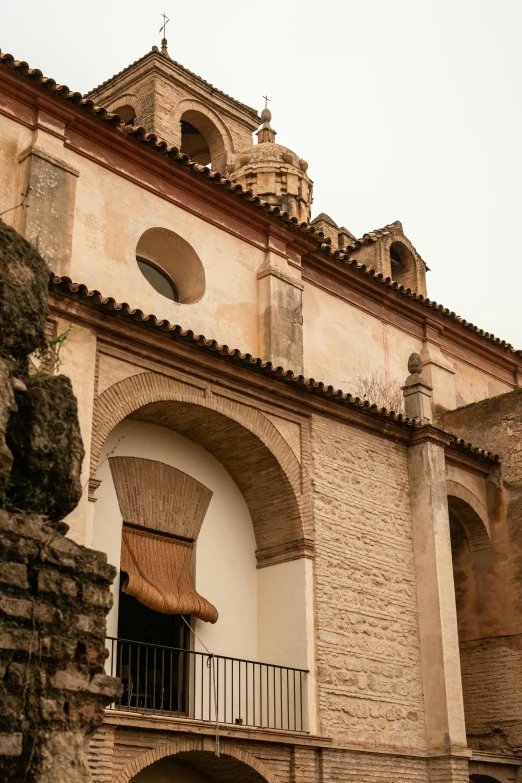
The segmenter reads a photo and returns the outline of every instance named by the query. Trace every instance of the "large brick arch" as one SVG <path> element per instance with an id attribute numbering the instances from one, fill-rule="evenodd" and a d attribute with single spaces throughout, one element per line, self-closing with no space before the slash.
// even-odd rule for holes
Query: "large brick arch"
<path id="1" fill-rule="evenodd" d="M 221 755 L 219 759 L 215 757 L 212 740 L 197 738 L 189 741 L 175 741 L 164 744 L 140 754 L 120 771 L 113 783 L 127 783 L 143 769 L 164 758 L 175 756 L 186 763 L 196 762 L 199 771 L 203 771 L 206 763 L 215 770 L 220 768 L 220 779 L 225 783 L 235 783 L 239 780 L 249 783 L 279 783 L 278 779 L 266 765 L 251 754 L 229 742 L 221 743 Z"/>
<path id="2" fill-rule="evenodd" d="M 274 549 L 293 551 L 312 537 L 311 512 L 301 492 L 301 467 L 294 453 L 271 421 L 254 407 L 216 394 L 207 395 L 203 390 L 158 373 L 147 372 L 132 376 L 109 387 L 97 399 L 94 410 L 91 459 L 91 476 L 95 475 L 102 447 L 107 437 L 117 424 L 126 418 L 152 423 L 172 429 L 198 443 L 216 457 L 225 467 L 240 489 L 250 510 L 259 553 Z"/>

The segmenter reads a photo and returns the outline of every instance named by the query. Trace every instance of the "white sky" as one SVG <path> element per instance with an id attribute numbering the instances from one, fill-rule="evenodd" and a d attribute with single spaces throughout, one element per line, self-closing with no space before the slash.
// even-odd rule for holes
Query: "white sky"
<path id="1" fill-rule="evenodd" d="M 308 160 L 314 185 L 313 215 L 323 211 L 358 236 L 397 219 L 432 271 L 428 275 L 428 295 L 486 330 L 522 348 L 522 320 L 520 310 L 522 271 L 518 222 L 522 211 L 521 45 L 522 3 L 518 0 L 348 0 L 342 2 L 283 0 L 273 3 L 248 0 L 198 0 L 194 3 L 175 3 L 170 0 L 92 0 L 85 2 L 27 0 L 23 3 L 3 3 L 0 12 L 0 48 L 77 91 L 86 92 L 160 43 L 161 11 L 171 16 L 167 31 L 170 56 L 226 93 L 261 110 L 263 94 L 268 94 L 278 141 Z"/>

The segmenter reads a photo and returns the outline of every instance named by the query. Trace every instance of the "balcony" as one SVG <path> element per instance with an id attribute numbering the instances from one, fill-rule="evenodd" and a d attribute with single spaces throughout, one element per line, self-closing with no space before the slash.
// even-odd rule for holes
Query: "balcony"
<path id="1" fill-rule="evenodd" d="M 223 724 L 300 732 L 307 732 L 307 671 L 293 668 L 170 647 L 156 645 L 109 637 L 107 643 L 109 650 L 108 668 L 110 674 L 122 678 L 123 692 L 119 700 L 111 705 L 110 709 L 178 717 Z"/>

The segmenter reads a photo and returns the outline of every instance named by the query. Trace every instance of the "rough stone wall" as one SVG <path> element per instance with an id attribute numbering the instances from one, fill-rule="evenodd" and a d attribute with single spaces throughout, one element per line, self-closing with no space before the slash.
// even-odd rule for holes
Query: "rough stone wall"
<path id="1" fill-rule="evenodd" d="M 316 604 L 318 685 L 322 732 L 340 743 L 361 743 L 367 747 L 391 746 L 423 749 L 425 744 L 421 668 L 418 631 L 411 522 L 405 447 L 361 430 L 315 417 L 312 432 L 313 445 L 316 534 Z"/>
<path id="2" fill-rule="evenodd" d="M 522 725 L 521 716 L 522 694 L 522 635 L 461 642 L 460 647 L 461 666 L 467 731 L 469 744 L 476 749 L 493 753 L 509 752 L 520 756 L 522 749 Z"/>
<path id="3" fill-rule="evenodd" d="M 461 664 L 468 743 L 474 748 L 497 753 L 519 754 L 522 748 L 522 437 L 522 387 L 512 392 L 478 402 L 442 415 L 439 421 L 440 426 L 466 440 L 500 455 L 502 459 L 500 476 L 492 475 L 487 483 L 492 548 L 483 553 L 483 562 L 477 564 L 472 575 L 479 598 L 476 605 L 475 632 L 460 640 Z"/>
<path id="4" fill-rule="evenodd" d="M 28 354 L 38 351 L 47 356 L 45 325 L 49 271 L 39 253 L 0 220 L 0 679 L 0 780 L 33 783 L 82 783 L 89 780 L 85 751 L 85 738 L 103 721 L 103 707 L 119 694 L 120 681 L 105 675 L 105 616 L 113 601 L 109 589 L 116 570 L 107 564 L 105 555 L 88 550 L 63 537 L 68 527 L 60 520 L 76 505 L 81 494 L 80 472 L 83 455 L 76 403 L 68 377 L 46 375 L 43 369 L 32 377 L 28 371 Z"/>
<path id="5" fill-rule="evenodd" d="M 103 708 L 115 692 L 115 679 L 104 674 L 105 652 L 105 616 L 112 601 L 109 589 L 116 570 L 107 564 L 105 555 L 82 547 L 61 535 L 41 517 L 0 513 L 0 768 L 10 781 L 89 781 L 84 755 L 85 736 L 103 720 Z"/>

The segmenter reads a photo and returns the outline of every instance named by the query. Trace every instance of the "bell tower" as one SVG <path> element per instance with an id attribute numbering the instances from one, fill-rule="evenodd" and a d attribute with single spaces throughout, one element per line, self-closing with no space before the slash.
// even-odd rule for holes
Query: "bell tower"
<path id="1" fill-rule="evenodd" d="M 144 127 L 147 132 L 156 134 L 159 138 L 176 147 L 203 165 L 207 165 L 225 175 L 228 166 L 238 154 L 252 146 L 252 134 L 260 126 L 260 118 L 255 110 L 222 92 L 172 59 L 168 52 L 167 41 L 164 36 L 160 49 L 156 46 L 141 58 L 88 93 L 85 97 L 113 112 L 119 114 L 124 124 Z"/>

